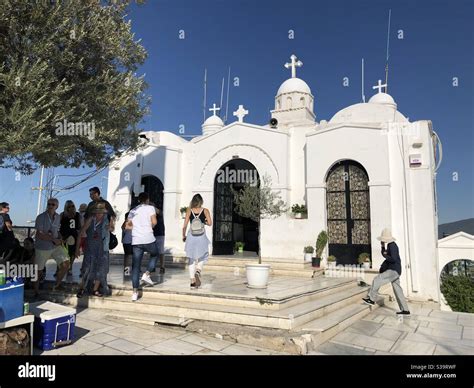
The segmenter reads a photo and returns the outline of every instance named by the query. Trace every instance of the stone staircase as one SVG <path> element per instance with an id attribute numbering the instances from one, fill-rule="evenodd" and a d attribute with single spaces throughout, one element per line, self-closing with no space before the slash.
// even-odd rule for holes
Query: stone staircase
<path id="1" fill-rule="evenodd" d="M 90 297 L 77 298 L 73 292 L 49 292 L 41 295 L 52 301 L 78 307 L 104 309 L 114 316 L 143 323 L 186 326 L 193 321 L 202 323 L 201 327 L 208 328 L 210 323 L 217 325 L 214 333 L 207 333 L 218 336 L 223 324 L 232 327 L 234 333 L 238 333 L 241 327 L 247 329 L 246 335 L 235 334 L 236 342 L 251 344 L 262 340 L 261 329 L 269 334 L 268 338 L 277 336 L 279 340 L 259 344 L 278 351 L 305 354 L 367 314 L 376 306 L 366 306 L 360 299 L 366 295 L 368 286 L 359 286 L 355 279 L 347 278 L 328 278 L 320 276 L 305 281 L 304 285 L 295 288 L 293 292 L 268 294 L 264 291 L 243 289 L 242 293 L 231 294 L 213 291 L 213 288 L 196 290 L 147 287 L 143 289 L 142 296 L 136 303 L 131 301 L 132 290 L 130 286 L 120 284 L 111 284 L 112 295 L 106 298 Z M 298 278 L 273 277 L 276 283 Z M 240 286 L 244 281 L 244 277 L 234 277 L 235 284 Z M 215 278 L 222 276 L 220 271 L 214 271 Z M 240 264 L 245 265 L 245 260 Z"/>
<path id="2" fill-rule="evenodd" d="M 285 276 L 311 278 L 321 275 L 324 269 L 317 268 L 313 268 L 310 263 L 290 261 L 290 260 L 267 259 L 263 258 L 261 262 L 271 265 L 271 269 L 270 274 L 277 276 Z M 206 266 L 206 271 L 217 271 L 237 273 L 245 273 L 245 265 L 259 262 L 257 257 L 244 257 L 246 256 L 237 254 L 229 256 L 211 256 Z M 165 264 L 166 268 L 179 268 L 184 269 L 187 265 L 187 259 L 183 256 L 169 255 L 165 255 Z M 111 254 L 111 265 L 123 265 L 123 255 Z M 145 268 L 149 257 L 145 254 L 142 264 Z"/>
<path id="3" fill-rule="evenodd" d="M 319 268 L 313 268 L 310 263 L 270 259 L 263 258 L 262 263 L 271 265 L 270 275 L 280 276 L 303 277 L 309 278 L 321 275 L 323 270 Z M 245 266 L 248 264 L 258 263 L 258 258 L 239 258 L 237 253 L 233 256 L 226 257 L 224 256 L 211 256 L 206 266 L 206 270 L 218 271 L 239 272 L 245 273 Z"/>

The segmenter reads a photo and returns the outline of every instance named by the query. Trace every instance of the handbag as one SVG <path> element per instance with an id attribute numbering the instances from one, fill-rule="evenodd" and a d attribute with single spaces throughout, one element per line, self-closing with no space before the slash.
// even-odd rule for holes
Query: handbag
<path id="1" fill-rule="evenodd" d="M 118 246 L 118 240 L 116 236 L 116 235 L 111 232 L 110 231 L 109 246 L 109 250 L 111 250 Z"/>

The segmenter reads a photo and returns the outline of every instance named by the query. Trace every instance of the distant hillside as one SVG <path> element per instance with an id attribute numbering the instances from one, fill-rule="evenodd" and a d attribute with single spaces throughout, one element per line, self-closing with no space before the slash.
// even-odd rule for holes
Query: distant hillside
<path id="1" fill-rule="evenodd" d="M 474 218 L 468 218 L 470 219 L 461 220 L 449 223 L 442 224 L 438 226 L 438 238 L 442 238 L 448 235 L 454 234 L 460 231 L 474 235 Z"/>

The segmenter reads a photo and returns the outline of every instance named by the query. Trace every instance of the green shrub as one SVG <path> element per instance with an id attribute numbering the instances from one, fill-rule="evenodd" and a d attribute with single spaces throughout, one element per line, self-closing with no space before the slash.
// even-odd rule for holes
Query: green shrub
<path id="1" fill-rule="evenodd" d="M 310 246 L 306 246 L 304 249 L 304 253 L 310 253 L 310 254 L 314 253 L 314 247 Z"/>
<path id="2" fill-rule="evenodd" d="M 358 257 L 358 262 L 359 264 L 363 264 L 365 262 L 370 262 L 370 254 L 368 253 L 361 253 Z"/>
<path id="3" fill-rule="evenodd" d="M 294 204 L 292 207 L 292 212 L 295 213 L 300 213 L 305 214 L 307 213 L 307 209 L 306 205 L 302 204 L 301 205 L 297 204 Z"/>
<path id="4" fill-rule="evenodd" d="M 327 232 L 323 230 L 323 231 L 320 232 L 317 238 L 316 245 L 316 256 L 317 258 L 321 258 L 321 255 L 328 241 L 328 237 Z"/>
<path id="5" fill-rule="evenodd" d="M 451 309 L 456 312 L 461 312 L 474 313 L 474 282 L 469 277 L 462 275 L 454 276 L 456 275 L 447 275 L 445 274 L 441 276 L 441 291 Z"/>

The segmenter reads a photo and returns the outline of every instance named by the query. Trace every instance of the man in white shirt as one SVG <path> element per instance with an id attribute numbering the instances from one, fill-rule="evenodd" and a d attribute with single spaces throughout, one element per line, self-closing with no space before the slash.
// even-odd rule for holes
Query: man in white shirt
<path id="1" fill-rule="evenodd" d="M 132 282 L 133 288 L 132 301 L 138 300 L 139 275 L 144 252 L 150 253 L 150 260 L 148 265 L 148 269 L 143 275 L 141 280 L 153 286 L 153 282 L 150 277 L 150 273 L 155 269 L 156 263 L 158 256 L 158 252 L 153 231 L 153 227 L 157 224 L 157 220 L 155 208 L 149 204 L 149 195 L 146 193 L 140 193 L 138 197 L 139 205 L 130 211 L 124 228 L 132 230 L 132 248 L 133 252 L 132 261 Z"/>

